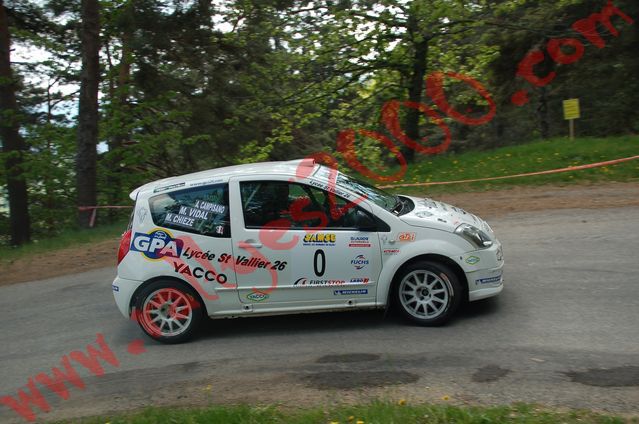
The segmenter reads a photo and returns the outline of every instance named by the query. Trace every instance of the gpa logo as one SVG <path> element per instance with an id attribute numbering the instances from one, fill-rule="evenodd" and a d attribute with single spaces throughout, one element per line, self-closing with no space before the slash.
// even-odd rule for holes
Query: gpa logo
<path id="1" fill-rule="evenodd" d="M 135 233 L 130 249 L 142 253 L 147 259 L 155 260 L 167 257 L 179 258 L 181 256 L 183 248 L 183 241 L 178 239 L 174 239 L 168 231 L 162 230 L 154 230 L 148 234 L 142 233 Z"/>
<path id="2" fill-rule="evenodd" d="M 369 260 L 363 255 L 360 254 L 353 259 L 351 260 L 351 264 L 356 268 L 354 269 L 360 270 L 364 268 L 365 266 L 369 264 Z"/>

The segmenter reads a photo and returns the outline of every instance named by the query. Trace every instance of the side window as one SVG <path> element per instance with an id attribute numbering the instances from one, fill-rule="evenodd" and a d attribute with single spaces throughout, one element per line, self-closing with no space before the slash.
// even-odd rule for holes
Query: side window
<path id="1" fill-rule="evenodd" d="M 369 213 L 358 207 L 352 207 L 341 214 L 336 213 L 332 215 L 328 193 L 320 189 L 302 184 L 279 181 L 260 181 L 258 182 L 241 182 L 240 187 L 245 225 L 247 228 L 278 227 L 287 228 L 286 222 L 290 223 L 290 228 L 295 229 L 321 228 L 348 229 L 357 228 L 359 220 L 362 214 L 374 219 Z M 335 195 L 335 211 L 343 209 L 349 202 Z"/>
<path id="2" fill-rule="evenodd" d="M 218 185 L 208 186 L 162 194 L 153 197 L 149 200 L 152 218 L 156 225 L 207 236 L 228 238 L 231 234 L 229 215 L 229 207 L 228 184 L 220 184 Z"/>

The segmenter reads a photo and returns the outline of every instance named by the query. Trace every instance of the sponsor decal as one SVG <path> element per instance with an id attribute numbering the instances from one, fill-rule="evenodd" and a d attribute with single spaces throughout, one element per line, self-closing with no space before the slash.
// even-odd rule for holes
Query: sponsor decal
<path id="1" fill-rule="evenodd" d="M 474 265 L 480 262 L 480 258 L 476 256 L 470 256 L 464 261 L 467 263 L 471 265 Z"/>
<path id="2" fill-rule="evenodd" d="M 386 255 L 396 255 L 400 253 L 400 249 L 383 249 L 383 254 Z"/>
<path id="3" fill-rule="evenodd" d="M 112 284 L 112 290 L 115 292 L 119 292 L 119 286 L 118 286 L 114 284 Z"/>
<path id="4" fill-rule="evenodd" d="M 356 248 L 360 247 L 367 248 L 371 247 L 371 244 L 368 236 L 351 236 L 349 242 L 348 247 Z"/>
<path id="5" fill-rule="evenodd" d="M 334 246 L 336 242 L 336 235 L 333 233 L 314 233 L 312 234 L 306 234 L 303 239 L 303 245 L 308 246 Z"/>
<path id="6" fill-rule="evenodd" d="M 173 262 L 174 270 L 177 273 L 192 276 L 199 279 L 203 278 L 207 281 L 212 282 L 216 282 L 220 284 L 226 284 L 227 280 L 227 276 L 224 274 L 219 274 L 212 270 L 205 270 L 200 267 L 196 267 L 192 269 L 187 265 L 183 263 L 181 264 L 175 261 Z"/>
<path id="7" fill-rule="evenodd" d="M 311 287 L 334 286 L 338 286 L 346 284 L 345 280 L 336 280 L 326 279 L 324 280 L 310 279 L 303 277 L 296 280 L 293 286 L 296 287 Z"/>
<path id="8" fill-rule="evenodd" d="M 217 183 L 222 182 L 222 179 L 213 179 L 211 180 L 207 180 L 198 182 L 194 182 L 189 184 L 190 187 L 195 187 L 207 185 Z"/>
<path id="9" fill-rule="evenodd" d="M 496 258 L 499 262 L 503 260 L 503 254 L 502 249 L 503 248 L 499 247 L 496 252 Z"/>
<path id="10" fill-rule="evenodd" d="M 330 192 L 344 198 L 351 198 L 352 196 L 348 193 L 335 186 L 335 183 L 330 184 L 326 184 L 316 181 L 313 180 L 309 181 L 309 185 L 313 186 L 325 191 Z M 327 173 L 325 173 L 326 178 L 329 178 Z"/>
<path id="11" fill-rule="evenodd" d="M 160 187 L 155 188 L 153 192 L 156 193 L 173 189 L 185 186 L 185 182 L 180 182 L 182 183 L 178 183 L 166 186 Z"/>
<path id="12" fill-rule="evenodd" d="M 206 252 L 192 249 L 188 246 L 184 251 L 182 255 L 184 257 L 188 259 L 193 259 L 191 258 L 200 259 L 205 259 L 211 261 L 216 257 L 215 253 L 211 253 L 208 249 Z"/>
<path id="13" fill-rule="evenodd" d="M 183 241 L 178 239 L 174 239 L 168 231 L 164 230 L 154 230 L 147 234 L 143 233 L 135 233 L 132 239 L 130 250 L 140 252 L 148 259 L 155 260 L 167 257 L 180 258 L 183 248 Z"/>
<path id="14" fill-rule="evenodd" d="M 368 294 L 368 289 L 354 289 L 350 290 L 334 290 L 333 293 L 335 296 L 340 295 L 361 295 Z"/>
<path id="15" fill-rule="evenodd" d="M 254 302 L 261 302 L 268 299 L 270 295 L 262 292 L 257 291 L 251 293 L 246 296 L 247 299 Z"/>
<path id="16" fill-rule="evenodd" d="M 403 232 L 398 234 L 398 241 L 403 242 L 413 242 L 415 239 L 415 233 L 413 232 Z"/>
<path id="17" fill-rule="evenodd" d="M 369 278 L 351 278 L 349 282 L 349 284 L 368 284 L 370 280 Z"/>
<path id="18" fill-rule="evenodd" d="M 283 271 L 287 265 L 287 261 L 283 261 L 277 260 L 273 262 L 268 261 L 258 257 L 250 257 L 239 255 L 235 258 L 230 254 L 225 253 L 220 255 L 218 262 L 225 263 L 234 262 L 237 266 L 260 269 L 259 268 L 265 269 L 269 269 L 279 271 Z"/>
<path id="19" fill-rule="evenodd" d="M 502 276 L 501 274 L 496 276 L 487 278 L 480 279 L 476 279 L 475 282 L 476 285 L 490 284 L 497 283 L 501 281 Z"/>
<path id="20" fill-rule="evenodd" d="M 352 258 L 351 263 L 355 268 L 355 269 L 360 270 L 367 266 L 369 263 L 369 261 L 365 256 L 360 254 L 353 259 Z"/>

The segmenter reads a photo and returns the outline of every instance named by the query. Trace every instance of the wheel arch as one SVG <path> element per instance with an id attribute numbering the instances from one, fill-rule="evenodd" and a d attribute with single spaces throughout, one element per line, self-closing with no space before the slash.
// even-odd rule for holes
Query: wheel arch
<path id="1" fill-rule="evenodd" d="M 144 289 L 150 285 L 160 281 L 165 282 L 175 282 L 186 285 L 192 289 L 197 297 L 197 302 L 198 300 L 200 306 L 203 310 L 204 315 L 208 317 L 206 306 L 198 290 L 186 281 L 182 279 L 172 276 L 157 276 L 147 280 L 143 283 L 138 286 L 132 295 L 129 304 L 128 308 L 129 316 L 131 316 L 131 313 L 139 295 Z"/>
<path id="2" fill-rule="evenodd" d="M 393 275 L 391 282 L 388 286 L 388 289 L 386 295 L 386 301 L 387 307 L 391 302 L 388 300 L 391 298 L 391 294 L 398 282 L 396 277 L 403 272 L 406 267 L 416 262 L 424 260 L 434 262 L 441 263 L 449 267 L 456 275 L 462 285 L 463 291 L 462 300 L 467 302 L 469 290 L 468 281 L 465 272 L 459 264 L 449 257 L 444 255 L 432 253 L 428 253 L 426 254 L 421 254 L 413 257 L 407 260 L 399 266 Z"/>

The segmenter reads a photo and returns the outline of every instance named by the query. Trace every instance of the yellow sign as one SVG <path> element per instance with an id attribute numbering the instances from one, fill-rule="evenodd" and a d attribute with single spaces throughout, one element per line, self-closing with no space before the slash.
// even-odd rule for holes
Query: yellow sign
<path id="1" fill-rule="evenodd" d="M 568 120 L 579 119 L 580 117 L 580 108 L 579 99 L 569 99 L 563 101 L 564 120 Z"/>

